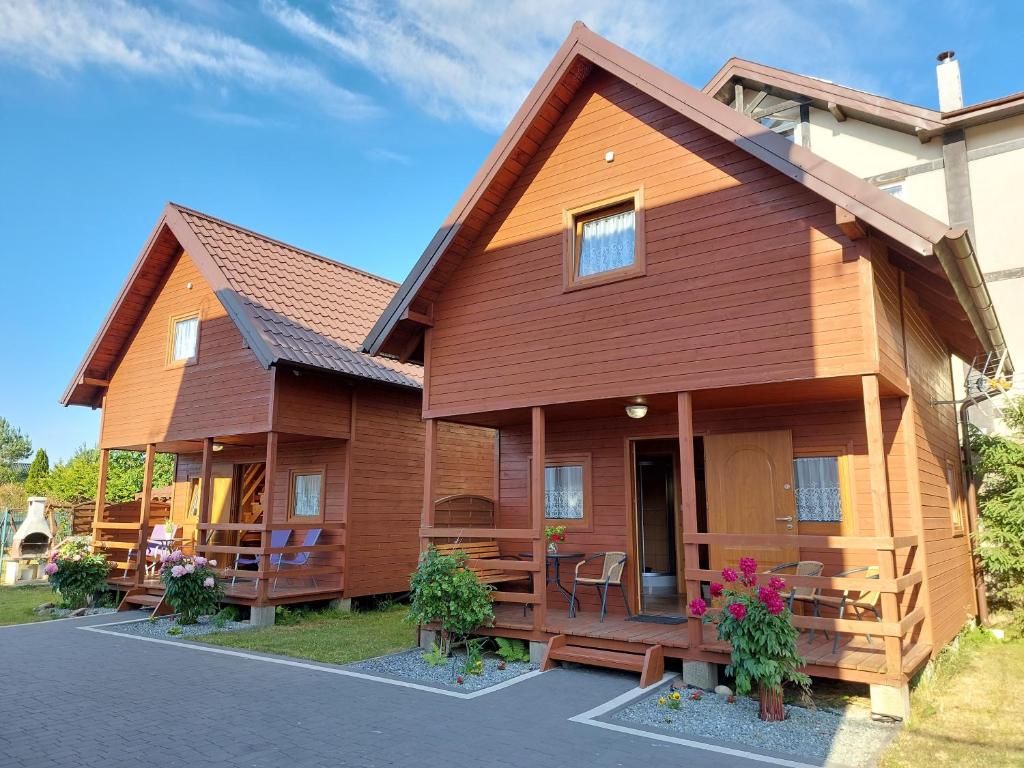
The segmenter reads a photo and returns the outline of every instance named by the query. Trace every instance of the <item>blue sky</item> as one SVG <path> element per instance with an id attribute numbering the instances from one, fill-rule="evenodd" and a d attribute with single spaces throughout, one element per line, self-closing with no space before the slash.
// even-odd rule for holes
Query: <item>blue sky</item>
<path id="1" fill-rule="evenodd" d="M 6 315 L 0 362 L 0 414 L 28 433 L 54 460 L 97 438 L 99 414 L 83 408 L 64 409 L 56 403 L 167 200 L 176 201 L 396 280 L 402 279 L 576 19 L 698 87 L 730 56 L 737 55 L 934 107 L 934 54 L 955 48 L 961 61 L 967 103 L 1024 90 L 1018 51 L 1024 16 L 1019 3 L 845 1 L 841 2 L 593 0 L 537 0 L 504 4 L 466 0 L 402 0 L 386 3 L 281 0 L 145 2 L 138 0 L 0 0 L 0 280 Z"/>

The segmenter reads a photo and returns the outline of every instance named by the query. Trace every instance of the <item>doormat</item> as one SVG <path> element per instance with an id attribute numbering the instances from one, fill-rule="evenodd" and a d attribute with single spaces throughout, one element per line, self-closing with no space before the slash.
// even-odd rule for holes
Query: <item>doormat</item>
<path id="1" fill-rule="evenodd" d="M 650 615 L 635 615 L 627 620 L 637 622 L 676 625 L 685 623 L 687 621 L 686 617 L 682 616 Z"/>

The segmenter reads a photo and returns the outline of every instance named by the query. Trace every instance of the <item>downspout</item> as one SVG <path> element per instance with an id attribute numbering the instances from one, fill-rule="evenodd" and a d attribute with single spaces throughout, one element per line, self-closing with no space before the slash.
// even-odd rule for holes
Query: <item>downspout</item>
<path id="1" fill-rule="evenodd" d="M 970 440 L 968 409 L 979 402 L 974 397 L 961 403 L 959 411 L 962 437 L 962 448 L 968 517 L 967 524 L 972 556 L 972 572 L 977 598 L 977 620 L 982 625 L 987 625 L 989 616 L 988 612 L 987 595 L 981 561 L 977 553 L 978 512 L 977 503 L 977 493 Z"/>

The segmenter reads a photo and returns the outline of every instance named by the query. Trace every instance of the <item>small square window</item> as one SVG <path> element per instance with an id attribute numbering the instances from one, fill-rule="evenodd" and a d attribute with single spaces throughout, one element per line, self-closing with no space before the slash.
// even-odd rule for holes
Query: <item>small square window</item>
<path id="1" fill-rule="evenodd" d="M 196 360 L 198 345 L 199 321 L 198 315 L 172 319 L 170 346 L 170 363 L 186 363 Z"/>
<path id="2" fill-rule="evenodd" d="M 842 523 L 842 496 L 840 478 L 839 458 L 835 456 L 794 458 L 794 472 L 797 519 L 801 522 L 830 523 Z"/>
<path id="3" fill-rule="evenodd" d="M 312 519 L 323 518 L 323 490 L 324 472 L 321 468 L 316 470 L 296 470 L 291 473 L 291 480 L 289 512 L 289 517 L 303 519 Z"/>
<path id="4" fill-rule="evenodd" d="M 896 183 L 881 186 L 878 188 L 882 191 L 897 199 L 904 199 L 904 191 L 902 183 Z"/>
<path id="5" fill-rule="evenodd" d="M 588 206 L 565 211 L 566 242 L 565 257 L 565 290 L 644 274 L 643 212 L 641 194 L 637 191 Z"/>
<path id="6" fill-rule="evenodd" d="M 567 464 L 560 466 L 545 466 L 545 520 L 584 520 L 584 468 L 582 464 Z"/>

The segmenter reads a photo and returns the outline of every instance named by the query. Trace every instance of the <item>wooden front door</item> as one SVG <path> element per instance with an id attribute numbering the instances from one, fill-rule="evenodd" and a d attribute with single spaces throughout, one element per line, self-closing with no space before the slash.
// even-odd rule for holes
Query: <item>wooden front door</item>
<path id="1" fill-rule="evenodd" d="M 789 430 L 711 435 L 704 437 L 708 533 L 796 535 L 797 531 L 794 485 L 792 436 Z M 799 546 L 780 548 L 746 545 L 737 540 L 726 545 L 709 546 L 710 567 L 716 570 L 728 565 L 735 568 L 740 557 L 751 556 L 758 560 L 759 570 L 799 559 Z"/>

